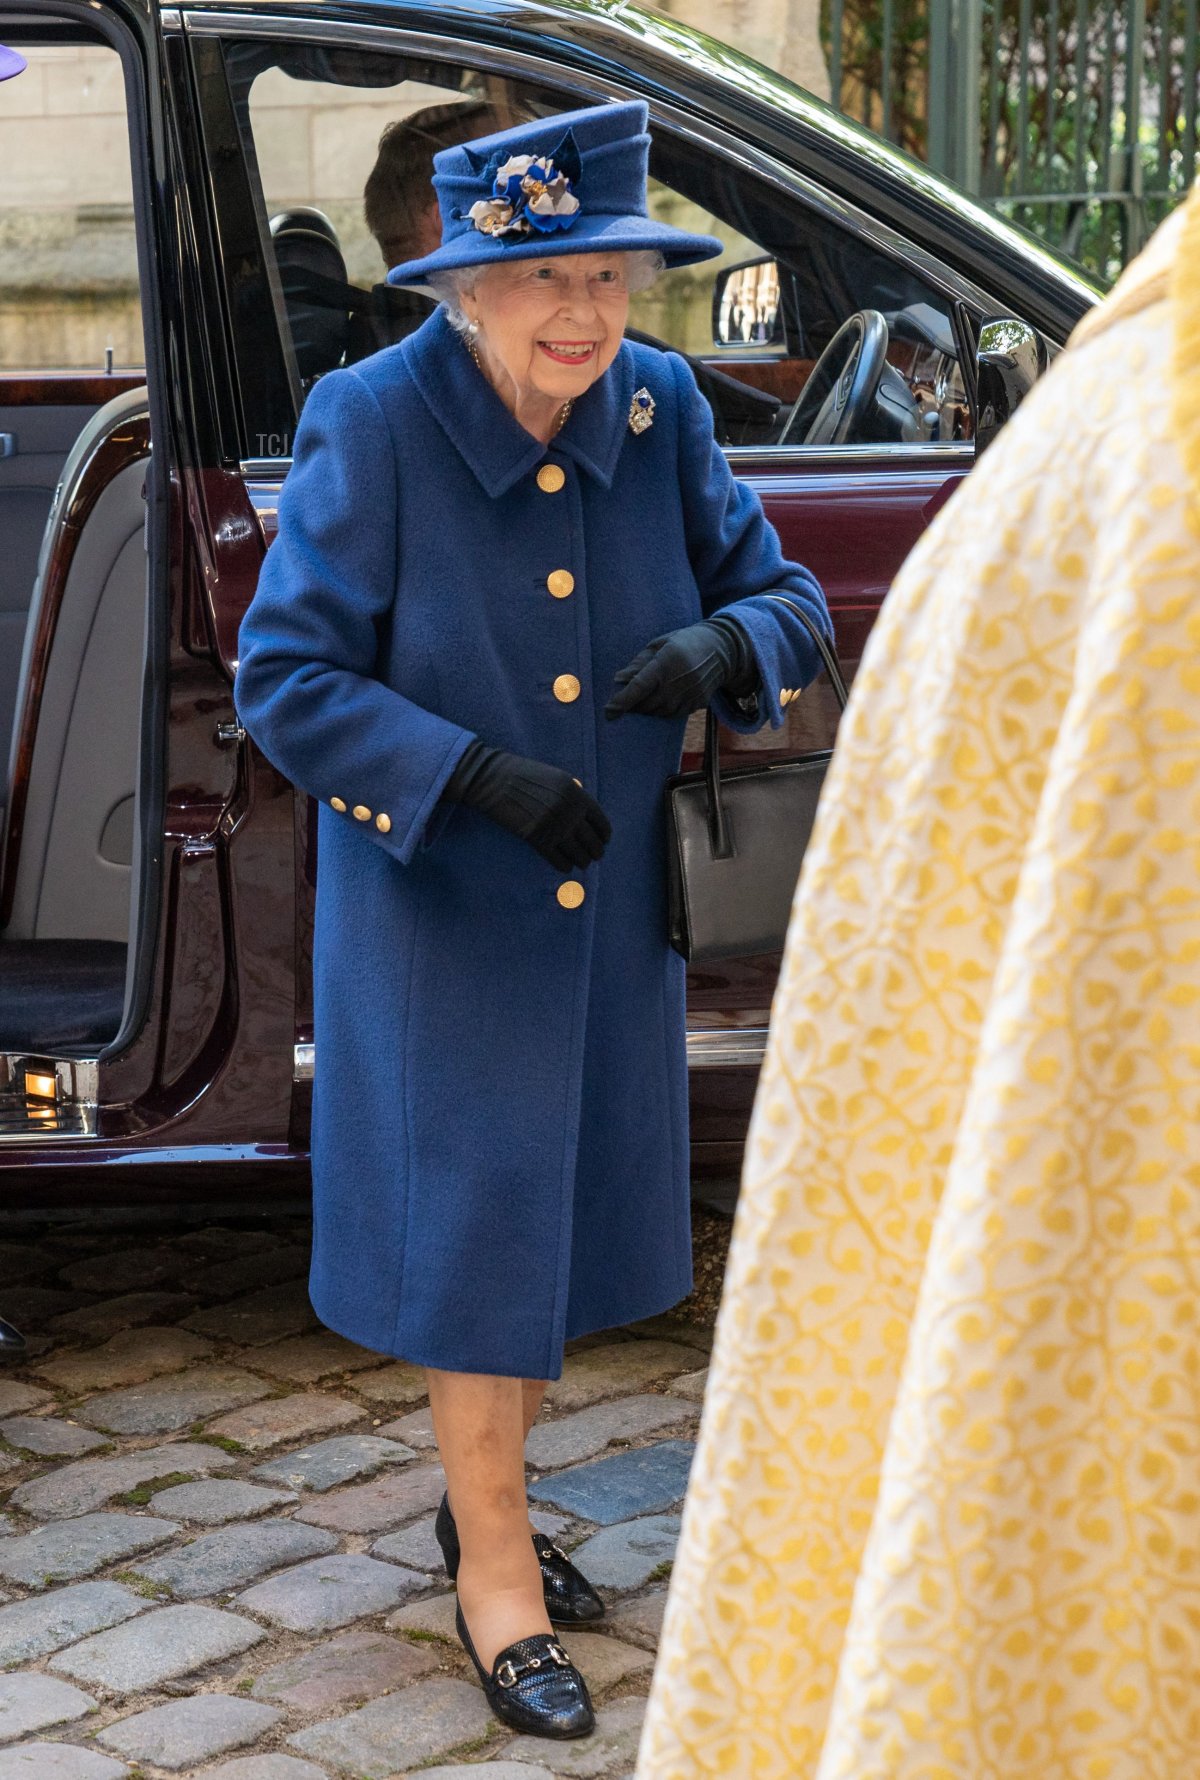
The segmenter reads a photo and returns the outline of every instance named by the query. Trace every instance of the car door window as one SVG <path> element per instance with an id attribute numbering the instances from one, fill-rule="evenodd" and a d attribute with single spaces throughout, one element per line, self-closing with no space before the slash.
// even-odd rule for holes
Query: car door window
<path id="1" fill-rule="evenodd" d="M 629 335 L 686 353 L 709 400 L 722 444 L 766 449 L 814 444 L 918 447 L 968 438 L 971 424 L 949 300 L 898 259 L 716 149 L 654 125 L 649 207 L 661 220 L 720 236 L 725 251 L 710 262 L 669 271 L 631 303 Z M 400 339 L 432 310 L 428 294 L 386 284 L 387 269 L 436 245 L 441 235 L 429 173 L 435 149 L 582 103 L 576 95 L 469 66 L 355 46 L 244 38 L 224 43 L 224 68 L 257 221 L 268 301 L 241 305 L 244 332 L 238 351 L 252 385 L 260 352 L 245 336 L 271 315 L 288 365 L 295 413 L 317 377 Z M 255 411 L 243 390 L 250 457 L 288 456 L 293 417 Z M 853 383 L 854 410 L 838 428 L 837 397 Z M 838 331 L 866 311 L 868 334 Z"/>

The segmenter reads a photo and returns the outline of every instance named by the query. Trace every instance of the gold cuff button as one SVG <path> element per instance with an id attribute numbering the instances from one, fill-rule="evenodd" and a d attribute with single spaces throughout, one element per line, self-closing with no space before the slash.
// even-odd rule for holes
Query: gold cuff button
<path id="1" fill-rule="evenodd" d="M 577 777 L 573 776 L 573 782 L 582 787 L 582 781 Z"/>
<path id="2" fill-rule="evenodd" d="M 329 801 L 332 808 L 337 811 L 342 812 L 346 811 L 347 806 L 344 800 L 337 796 L 332 796 Z"/>
<path id="3" fill-rule="evenodd" d="M 559 465 L 551 463 L 546 463 L 538 470 L 536 480 L 539 487 L 543 492 L 552 493 L 560 491 L 565 483 L 565 473 Z"/>
<path id="4" fill-rule="evenodd" d="M 574 577 L 570 571 L 565 569 L 557 569 L 549 574 L 547 578 L 547 587 L 552 596 L 559 599 L 569 596 L 573 592 L 575 584 Z"/>
<path id="5" fill-rule="evenodd" d="M 389 815 L 384 812 L 380 812 L 375 819 L 375 825 L 379 831 L 386 833 L 390 831 L 391 823 Z"/>
<path id="6" fill-rule="evenodd" d="M 584 886 L 578 880 L 568 880 L 557 886 L 556 897 L 560 905 L 566 908 L 574 908 L 579 906 L 584 899 L 585 893 Z"/>
<path id="7" fill-rule="evenodd" d="M 561 674 L 553 681 L 553 691 L 556 698 L 561 702 L 572 702 L 579 696 L 581 688 L 579 679 L 571 674 Z"/>
<path id="8" fill-rule="evenodd" d="M 781 704 L 787 704 L 791 699 L 793 694 L 791 689 L 780 689 L 779 698 Z"/>
<path id="9" fill-rule="evenodd" d="M 371 816 L 372 812 L 367 806 L 359 804 L 354 806 L 352 813 L 356 819 L 363 821 L 368 820 Z"/>

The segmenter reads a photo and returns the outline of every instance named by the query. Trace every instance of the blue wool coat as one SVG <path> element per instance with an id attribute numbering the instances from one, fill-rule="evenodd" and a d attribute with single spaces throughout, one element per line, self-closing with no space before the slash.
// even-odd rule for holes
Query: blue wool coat
<path id="1" fill-rule="evenodd" d="M 780 689 L 807 684 L 819 663 L 801 620 L 763 590 L 786 589 L 830 632 L 822 591 L 808 571 L 787 560 L 755 494 L 732 477 L 687 360 L 628 340 L 546 447 L 508 413 L 440 309 L 405 340 L 318 379 L 301 410 L 274 539 L 241 627 L 234 699 L 241 722 L 275 766 L 320 801 L 314 948 L 313 1306 L 328 1325 L 367 1347 L 438 1368 L 551 1379 L 561 1376 L 564 1339 L 662 1312 L 692 1289 L 684 962 L 667 940 L 663 780 L 679 767 L 686 716 L 603 715 L 618 670 L 651 638 L 723 607 L 748 631 L 764 682 L 752 713 L 719 693 L 716 714 L 736 731 L 783 724 Z M 570 876 L 584 891 L 575 907 L 558 899 L 565 876 L 483 813 L 438 799 L 471 735 L 570 771 L 606 808 L 613 832 L 603 859 Z M 653 425 L 638 435 L 628 425 L 632 395 L 642 386 L 654 397 Z"/>

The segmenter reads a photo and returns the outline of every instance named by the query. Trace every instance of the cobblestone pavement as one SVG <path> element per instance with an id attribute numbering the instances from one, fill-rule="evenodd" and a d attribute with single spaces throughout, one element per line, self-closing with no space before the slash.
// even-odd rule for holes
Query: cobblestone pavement
<path id="1" fill-rule="evenodd" d="M 595 1732 L 567 1743 L 515 1735 L 492 1716 L 453 1629 L 454 1602 L 431 1526 L 443 1486 L 420 1369 L 355 1347 L 319 1326 L 307 1299 L 308 1226 L 302 1218 L 282 1215 L 248 1224 L 153 1226 L 45 1225 L 0 1237 L 0 1307 L 30 1338 L 26 1362 L 0 1373 L 0 1780 L 99 1780 L 188 1774 L 235 1780 L 384 1780 L 418 1771 L 433 1780 L 486 1767 L 492 1780 L 625 1780 L 633 1766 L 712 1342 L 699 1296 L 664 1317 L 576 1340 L 529 1437 L 527 1474 L 534 1521 L 574 1554 L 609 1606 L 599 1629 L 561 1635 L 588 1680 L 598 1712 Z"/>

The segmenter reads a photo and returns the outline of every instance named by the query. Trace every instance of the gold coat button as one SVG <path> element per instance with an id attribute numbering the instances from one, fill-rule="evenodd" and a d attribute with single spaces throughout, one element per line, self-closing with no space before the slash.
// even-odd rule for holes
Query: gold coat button
<path id="1" fill-rule="evenodd" d="M 577 777 L 573 776 L 573 782 L 582 787 L 582 781 Z"/>
<path id="2" fill-rule="evenodd" d="M 562 702 L 572 702 L 579 696 L 581 688 L 579 679 L 572 674 L 561 674 L 553 681 L 553 689 L 556 699 Z"/>
<path id="3" fill-rule="evenodd" d="M 584 899 L 585 893 L 584 886 L 578 880 L 568 880 L 557 886 L 556 897 L 561 906 L 568 908 L 578 907 Z"/>
<path id="4" fill-rule="evenodd" d="M 781 704 L 787 704 L 791 699 L 793 694 L 791 689 L 780 689 L 779 697 Z"/>
<path id="5" fill-rule="evenodd" d="M 355 805 L 352 812 L 356 819 L 363 821 L 368 820 L 373 812 L 366 805 Z"/>
<path id="6" fill-rule="evenodd" d="M 390 831 L 391 825 L 390 818 L 386 812 L 380 812 L 375 819 L 375 826 L 382 832 L 386 833 Z"/>
<path id="7" fill-rule="evenodd" d="M 565 483 L 565 473 L 559 465 L 551 463 L 546 463 L 538 470 L 536 478 L 539 488 L 545 492 L 551 493 L 560 491 Z"/>
<path id="8" fill-rule="evenodd" d="M 332 796 L 329 801 L 332 808 L 337 811 L 342 812 L 346 810 L 347 806 L 343 799 L 337 796 Z"/>
<path id="9" fill-rule="evenodd" d="M 571 571 L 564 569 L 557 569 L 549 574 L 547 578 L 547 587 L 552 596 L 560 599 L 568 596 L 573 592 L 575 581 Z"/>

